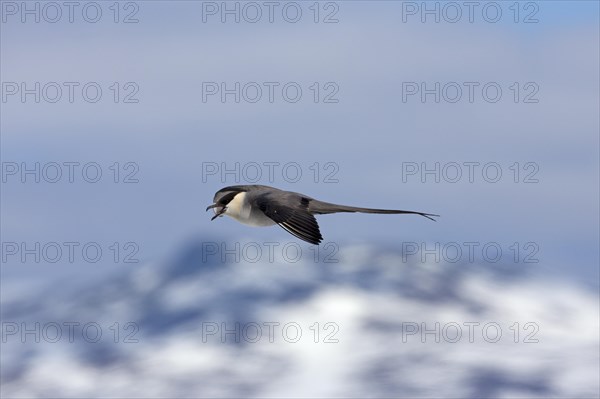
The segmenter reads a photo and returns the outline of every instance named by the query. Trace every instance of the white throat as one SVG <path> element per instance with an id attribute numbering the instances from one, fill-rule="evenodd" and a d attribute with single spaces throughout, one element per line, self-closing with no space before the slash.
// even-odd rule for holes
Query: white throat
<path id="1" fill-rule="evenodd" d="M 246 192 L 241 192 L 236 194 L 232 200 L 226 205 L 225 215 L 229 216 L 241 222 L 243 222 L 249 218 L 250 214 L 250 206 L 245 202 Z"/>

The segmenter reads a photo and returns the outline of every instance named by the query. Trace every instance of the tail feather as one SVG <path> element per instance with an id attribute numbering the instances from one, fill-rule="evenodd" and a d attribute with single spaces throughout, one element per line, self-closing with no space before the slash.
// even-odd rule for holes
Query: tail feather
<path id="1" fill-rule="evenodd" d="M 381 209 L 365 208 L 341 205 L 324 202 L 316 200 L 311 200 L 308 206 L 309 212 L 313 214 L 327 214 L 343 212 L 352 212 L 378 214 L 416 214 L 427 218 L 433 221 L 437 221 L 432 217 L 439 217 L 439 215 L 414 211 Z"/>

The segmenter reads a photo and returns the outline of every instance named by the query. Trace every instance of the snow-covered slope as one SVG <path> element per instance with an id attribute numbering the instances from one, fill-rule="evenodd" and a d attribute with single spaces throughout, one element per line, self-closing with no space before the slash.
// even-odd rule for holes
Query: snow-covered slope
<path id="1" fill-rule="evenodd" d="M 342 247 L 338 263 L 316 263 L 306 257 L 293 264 L 284 260 L 231 263 L 206 260 L 201 242 L 188 245 L 174 261 L 135 267 L 93 285 L 71 289 L 68 285 L 2 298 L 2 397 L 11 397 L 339 397 L 598 397 L 599 387 L 598 300 L 596 294 L 579 287 L 545 279 L 519 265 L 463 264 L 427 264 L 408 262 L 396 251 L 368 246 Z M 39 332 L 24 334 L 25 328 L 35 331 L 38 322 Z"/>

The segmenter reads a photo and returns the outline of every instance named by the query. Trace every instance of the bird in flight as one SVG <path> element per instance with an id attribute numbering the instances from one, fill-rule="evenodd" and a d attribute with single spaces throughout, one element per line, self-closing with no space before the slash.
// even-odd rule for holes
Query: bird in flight
<path id="1" fill-rule="evenodd" d="M 433 217 L 439 217 L 439 215 L 413 211 L 364 208 L 334 204 L 320 201 L 305 195 L 262 185 L 237 185 L 223 188 L 215 193 L 212 205 L 208 206 L 206 210 L 214 209 L 215 214 L 211 220 L 224 215 L 229 216 L 242 223 L 252 226 L 269 226 L 277 224 L 294 236 L 317 246 L 323 239 L 314 215 L 327 214 L 342 212 L 352 212 L 382 214 L 417 214 L 434 221 Z"/>

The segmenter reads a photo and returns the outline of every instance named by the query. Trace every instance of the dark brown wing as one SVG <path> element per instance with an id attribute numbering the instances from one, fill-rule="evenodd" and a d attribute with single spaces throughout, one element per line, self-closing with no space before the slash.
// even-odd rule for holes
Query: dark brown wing
<path id="1" fill-rule="evenodd" d="M 308 210 L 308 205 L 309 199 L 295 193 L 289 193 L 273 195 L 268 193 L 257 197 L 256 203 L 260 210 L 267 216 L 288 232 L 300 239 L 315 245 L 319 244 L 323 238 L 320 232 L 318 224 L 314 216 Z"/>

